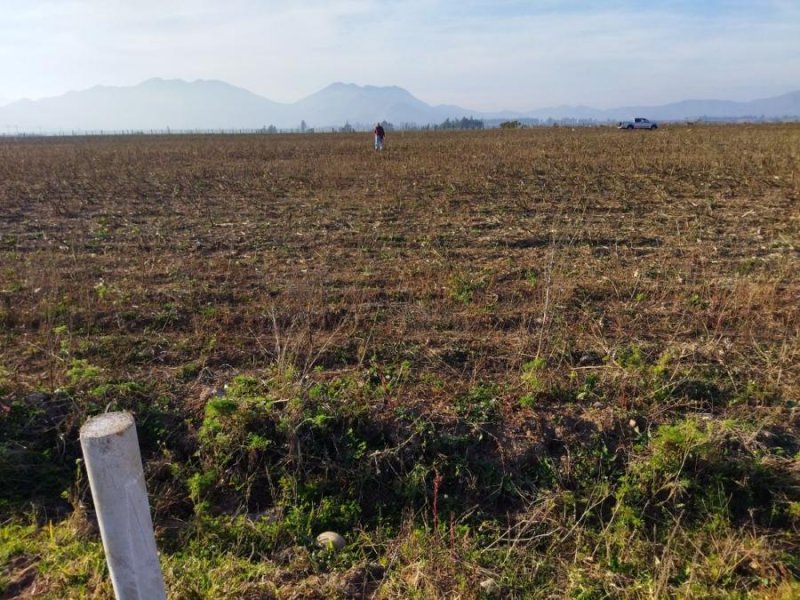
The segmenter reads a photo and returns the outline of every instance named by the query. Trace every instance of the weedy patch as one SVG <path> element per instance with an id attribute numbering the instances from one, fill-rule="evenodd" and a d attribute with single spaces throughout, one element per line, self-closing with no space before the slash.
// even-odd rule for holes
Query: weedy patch
<path id="1" fill-rule="evenodd" d="M 463 304 L 470 304 L 477 293 L 486 287 L 486 282 L 483 277 L 470 274 L 461 273 L 457 273 L 451 276 L 449 283 L 449 291 L 451 298 Z"/>

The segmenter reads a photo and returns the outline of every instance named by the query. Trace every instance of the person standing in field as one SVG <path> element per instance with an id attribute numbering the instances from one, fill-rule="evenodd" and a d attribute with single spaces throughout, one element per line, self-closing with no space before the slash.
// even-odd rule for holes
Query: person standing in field
<path id="1" fill-rule="evenodd" d="M 377 122 L 374 132 L 375 137 L 374 146 L 376 151 L 380 151 L 383 149 L 384 145 L 385 131 L 381 124 Z"/>

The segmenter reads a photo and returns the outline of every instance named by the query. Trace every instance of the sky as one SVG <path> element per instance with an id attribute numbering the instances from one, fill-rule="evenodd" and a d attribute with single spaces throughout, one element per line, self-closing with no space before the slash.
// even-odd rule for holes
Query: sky
<path id="1" fill-rule="evenodd" d="M 608 108 L 627 105 L 656 105 L 690 98 L 748 100 L 800 90 L 800 0 L 123 0 L 0 0 L 0 101 L 54 96 L 99 85 L 129 86 L 150 78 L 219 79 L 279 102 L 294 102 L 335 82 L 401 86 L 428 104 L 454 104 L 474 110 L 525 110 L 566 104 Z"/>

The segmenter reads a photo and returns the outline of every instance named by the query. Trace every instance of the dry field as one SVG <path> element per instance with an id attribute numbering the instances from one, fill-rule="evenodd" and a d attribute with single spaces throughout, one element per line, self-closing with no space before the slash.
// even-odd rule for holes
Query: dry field
<path id="1" fill-rule="evenodd" d="M 0 597 L 112 598 L 77 442 L 78 426 L 91 415 L 122 408 L 136 413 L 164 572 L 172 598 L 790 598 L 800 594 L 800 414 L 800 125 L 670 127 L 653 132 L 562 128 L 504 131 L 388 134 L 386 152 L 375 154 L 366 135 L 330 135 L 0 139 Z M 315 548 L 313 538 L 327 528 L 344 533 L 349 545 L 339 555 Z"/>

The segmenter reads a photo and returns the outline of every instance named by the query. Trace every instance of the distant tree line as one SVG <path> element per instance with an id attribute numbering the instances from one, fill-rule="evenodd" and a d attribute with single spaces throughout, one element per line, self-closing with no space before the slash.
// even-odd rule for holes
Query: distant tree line
<path id="1" fill-rule="evenodd" d="M 460 119 L 454 119 L 452 120 L 448 118 L 442 123 L 433 126 L 433 129 L 449 130 L 456 129 L 484 129 L 484 120 L 464 117 Z"/>
<path id="2" fill-rule="evenodd" d="M 50 130 L 24 131 L 17 126 L 5 125 L 5 131 L 0 130 L 0 138 L 13 137 L 73 137 L 96 136 L 177 135 L 232 135 L 255 134 L 300 133 L 347 133 L 372 131 L 374 124 L 346 123 L 340 127 L 311 128 L 303 120 L 298 128 L 279 128 L 272 124 L 253 129 L 237 128 L 218 128 L 173 129 L 169 127 L 162 129 L 77 130 L 54 129 Z M 515 120 L 490 119 L 486 121 L 472 118 L 448 119 L 439 124 L 421 126 L 415 123 L 403 122 L 398 125 L 383 120 L 382 125 L 386 131 L 418 131 L 495 128 L 512 129 L 531 127 L 615 127 L 617 122 L 609 119 L 604 120 L 568 118 L 554 119 L 522 118 Z M 783 117 L 748 116 L 738 117 L 711 117 L 703 116 L 692 119 L 676 119 L 663 121 L 674 126 L 679 125 L 745 123 L 775 123 L 800 122 L 800 117 L 790 115 Z"/>

